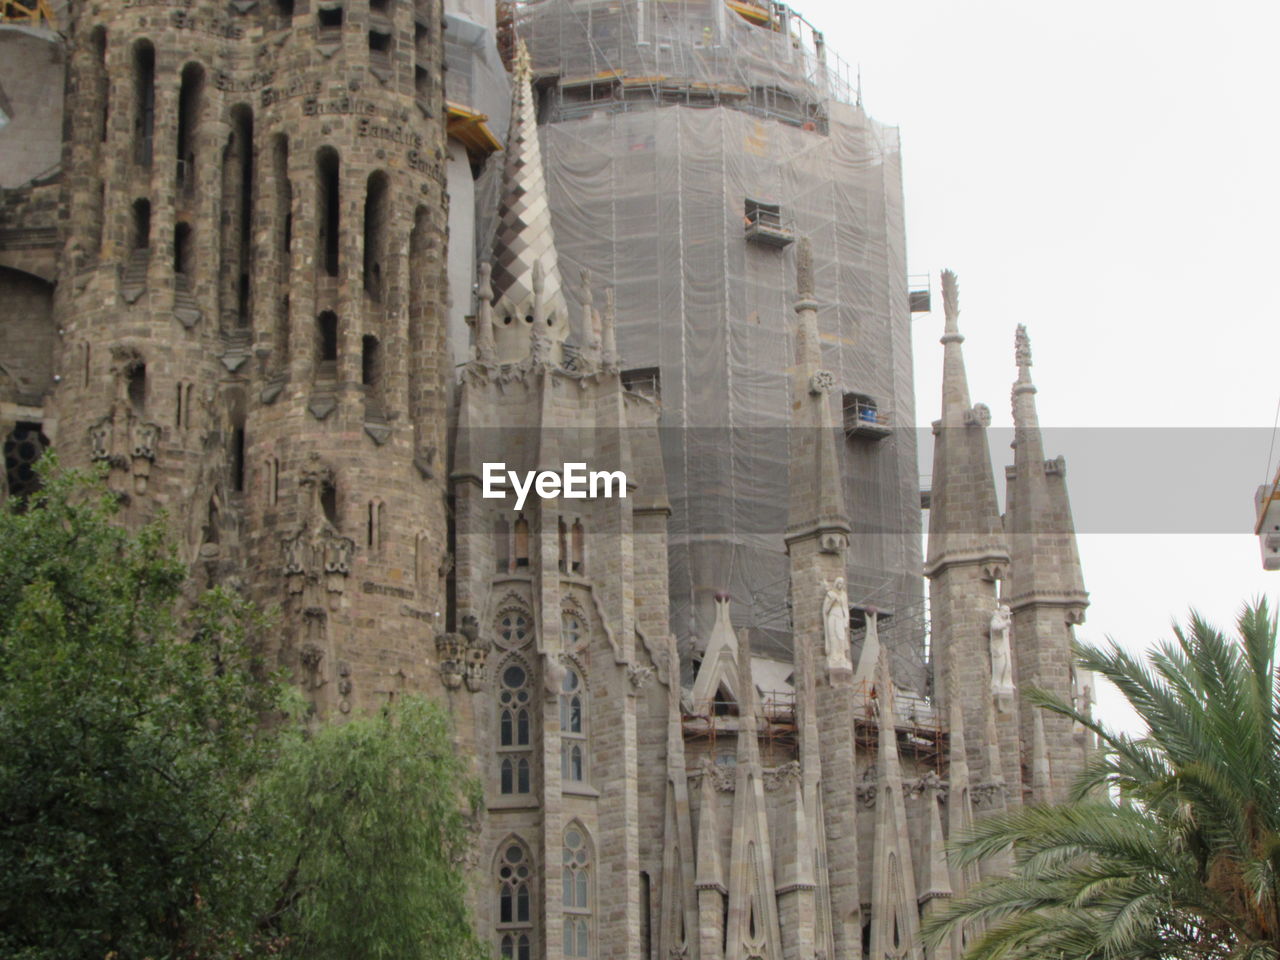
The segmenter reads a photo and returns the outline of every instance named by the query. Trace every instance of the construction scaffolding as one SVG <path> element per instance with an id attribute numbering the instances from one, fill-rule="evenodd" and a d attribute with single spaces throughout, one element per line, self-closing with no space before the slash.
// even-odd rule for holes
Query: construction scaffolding
<path id="1" fill-rule="evenodd" d="M 924 625 L 906 614 L 923 600 L 910 323 L 898 131 L 866 116 L 844 66 L 809 24 L 784 5 L 697 0 L 531 0 L 513 11 L 515 30 L 528 45 L 538 78 L 542 154 L 560 266 L 574 324 L 581 318 L 581 272 L 615 291 L 618 340 L 627 380 L 660 399 L 663 454 L 671 516 L 668 524 L 671 624 L 681 640 L 710 636 L 716 593 L 732 595 L 734 626 L 751 628 L 758 654 L 784 662 L 791 661 L 790 569 L 784 541 L 788 522 L 795 275 L 795 239 L 806 238 L 812 245 L 823 366 L 836 380 L 830 396 L 833 424 L 854 410 L 851 428 L 836 427 L 852 536 L 846 578 L 850 603 L 874 605 L 899 617 L 890 637 L 896 680 L 924 691 Z"/>
<path id="2" fill-rule="evenodd" d="M 786 4 L 706 0 L 624 0 L 608 3 L 591 0 L 534 0 L 519 6 L 519 29 L 529 46 L 537 75 L 555 78 L 545 120 L 555 122 L 603 109 L 618 112 L 660 105 L 712 106 L 723 105 L 807 129 L 825 131 L 829 101 L 857 103 L 858 93 L 849 66 L 826 47 L 823 35 Z"/>

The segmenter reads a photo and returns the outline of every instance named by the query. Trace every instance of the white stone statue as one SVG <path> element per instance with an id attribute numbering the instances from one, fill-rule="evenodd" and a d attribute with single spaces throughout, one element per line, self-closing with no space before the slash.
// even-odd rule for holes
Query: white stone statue
<path id="1" fill-rule="evenodd" d="M 837 577 L 833 584 L 824 581 L 826 592 L 823 604 L 823 614 L 826 652 L 829 669 L 853 670 L 849 654 L 848 628 L 849 624 L 849 605 L 844 577 Z"/>
<path id="2" fill-rule="evenodd" d="M 1010 641 L 1010 631 L 1012 620 L 1010 607 L 1006 604 L 1000 604 L 993 613 L 990 622 L 991 692 L 997 698 L 1013 695 L 1015 691 L 1012 668 Z"/>

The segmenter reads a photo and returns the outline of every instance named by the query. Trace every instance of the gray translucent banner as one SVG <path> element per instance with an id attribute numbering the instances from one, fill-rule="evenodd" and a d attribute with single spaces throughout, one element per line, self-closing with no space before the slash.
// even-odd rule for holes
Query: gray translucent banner
<path id="1" fill-rule="evenodd" d="M 1271 455 L 1272 435 L 1270 428 L 1089 428 L 1043 428 L 1042 437 L 1045 460 L 1064 458 L 1066 484 L 1077 534 L 1252 533 L 1255 525 L 1255 494 L 1259 486 L 1273 479 L 1280 450 Z M 790 506 L 788 471 L 779 469 L 776 452 L 781 445 L 795 456 L 808 446 L 795 428 L 664 428 L 657 431 L 666 476 L 674 481 L 669 492 L 672 534 L 694 537 L 781 537 L 786 531 Z M 892 468 L 894 448 L 905 439 L 900 429 L 869 436 L 847 436 L 835 429 L 831 438 L 844 455 L 846 503 L 854 533 L 883 535 L 914 534 L 920 530 L 919 495 L 939 486 L 932 474 L 933 431 L 915 428 L 921 464 L 915 489 Z M 588 470 L 628 469 L 616 451 L 652 447 L 654 430 L 534 429 L 470 429 L 458 435 L 454 477 L 476 476 L 483 462 L 505 462 L 509 470 L 558 469 L 566 462 L 584 462 Z M 1011 427 L 986 430 L 998 500 L 1003 509 L 1007 467 L 1013 464 Z M 651 499 L 653 485 L 640 457 L 630 466 L 631 496 Z M 884 509 L 889 499 L 901 505 L 901 510 Z M 683 500 L 674 494 L 683 486 Z"/>

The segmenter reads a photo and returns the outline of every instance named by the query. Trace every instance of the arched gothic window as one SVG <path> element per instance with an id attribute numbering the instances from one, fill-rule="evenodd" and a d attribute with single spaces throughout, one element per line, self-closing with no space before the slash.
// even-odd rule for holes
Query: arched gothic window
<path id="1" fill-rule="evenodd" d="M 497 863 L 497 894 L 498 898 L 497 927 L 501 957 L 505 960 L 532 960 L 533 938 L 531 892 L 532 870 L 531 858 L 524 843 L 513 836 L 502 844 Z"/>
<path id="2" fill-rule="evenodd" d="M 586 958 L 590 956 L 590 934 L 591 912 L 590 883 L 590 857 L 585 830 L 576 821 L 565 830 L 562 858 L 563 946 L 564 957 Z"/>
<path id="3" fill-rule="evenodd" d="M 532 723 L 530 681 L 528 670 L 517 660 L 509 660 L 499 673 L 498 696 L 498 739 L 500 790 L 501 795 L 529 794 L 531 790 L 531 727 Z"/>
<path id="4" fill-rule="evenodd" d="M 586 707 L 585 691 L 580 676 L 572 666 L 565 670 L 559 701 L 560 714 L 561 774 L 564 783 L 581 783 L 585 781 L 586 750 L 587 746 L 585 717 Z"/>
<path id="5" fill-rule="evenodd" d="M 577 649 L 583 644 L 587 637 L 587 630 L 581 618 L 576 613 L 566 612 L 562 615 L 561 631 L 564 648 L 571 651 Z"/>

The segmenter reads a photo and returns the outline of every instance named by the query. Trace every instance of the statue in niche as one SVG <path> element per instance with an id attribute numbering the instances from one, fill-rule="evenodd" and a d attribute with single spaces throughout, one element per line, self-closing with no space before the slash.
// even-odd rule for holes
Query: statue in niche
<path id="1" fill-rule="evenodd" d="M 849 625 L 849 604 L 844 577 L 837 577 L 833 583 L 824 582 L 826 592 L 823 604 L 823 614 L 826 652 L 829 669 L 853 671 L 850 659 L 848 631 Z"/>
<path id="2" fill-rule="evenodd" d="M 1015 691 L 1012 670 L 1010 639 L 1010 631 L 1012 620 L 1010 607 L 1006 604 L 999 604 L 993 613 L 990 623 L 991 691 L 999 703 L 1002 698 L 1012 696 Z"/>

